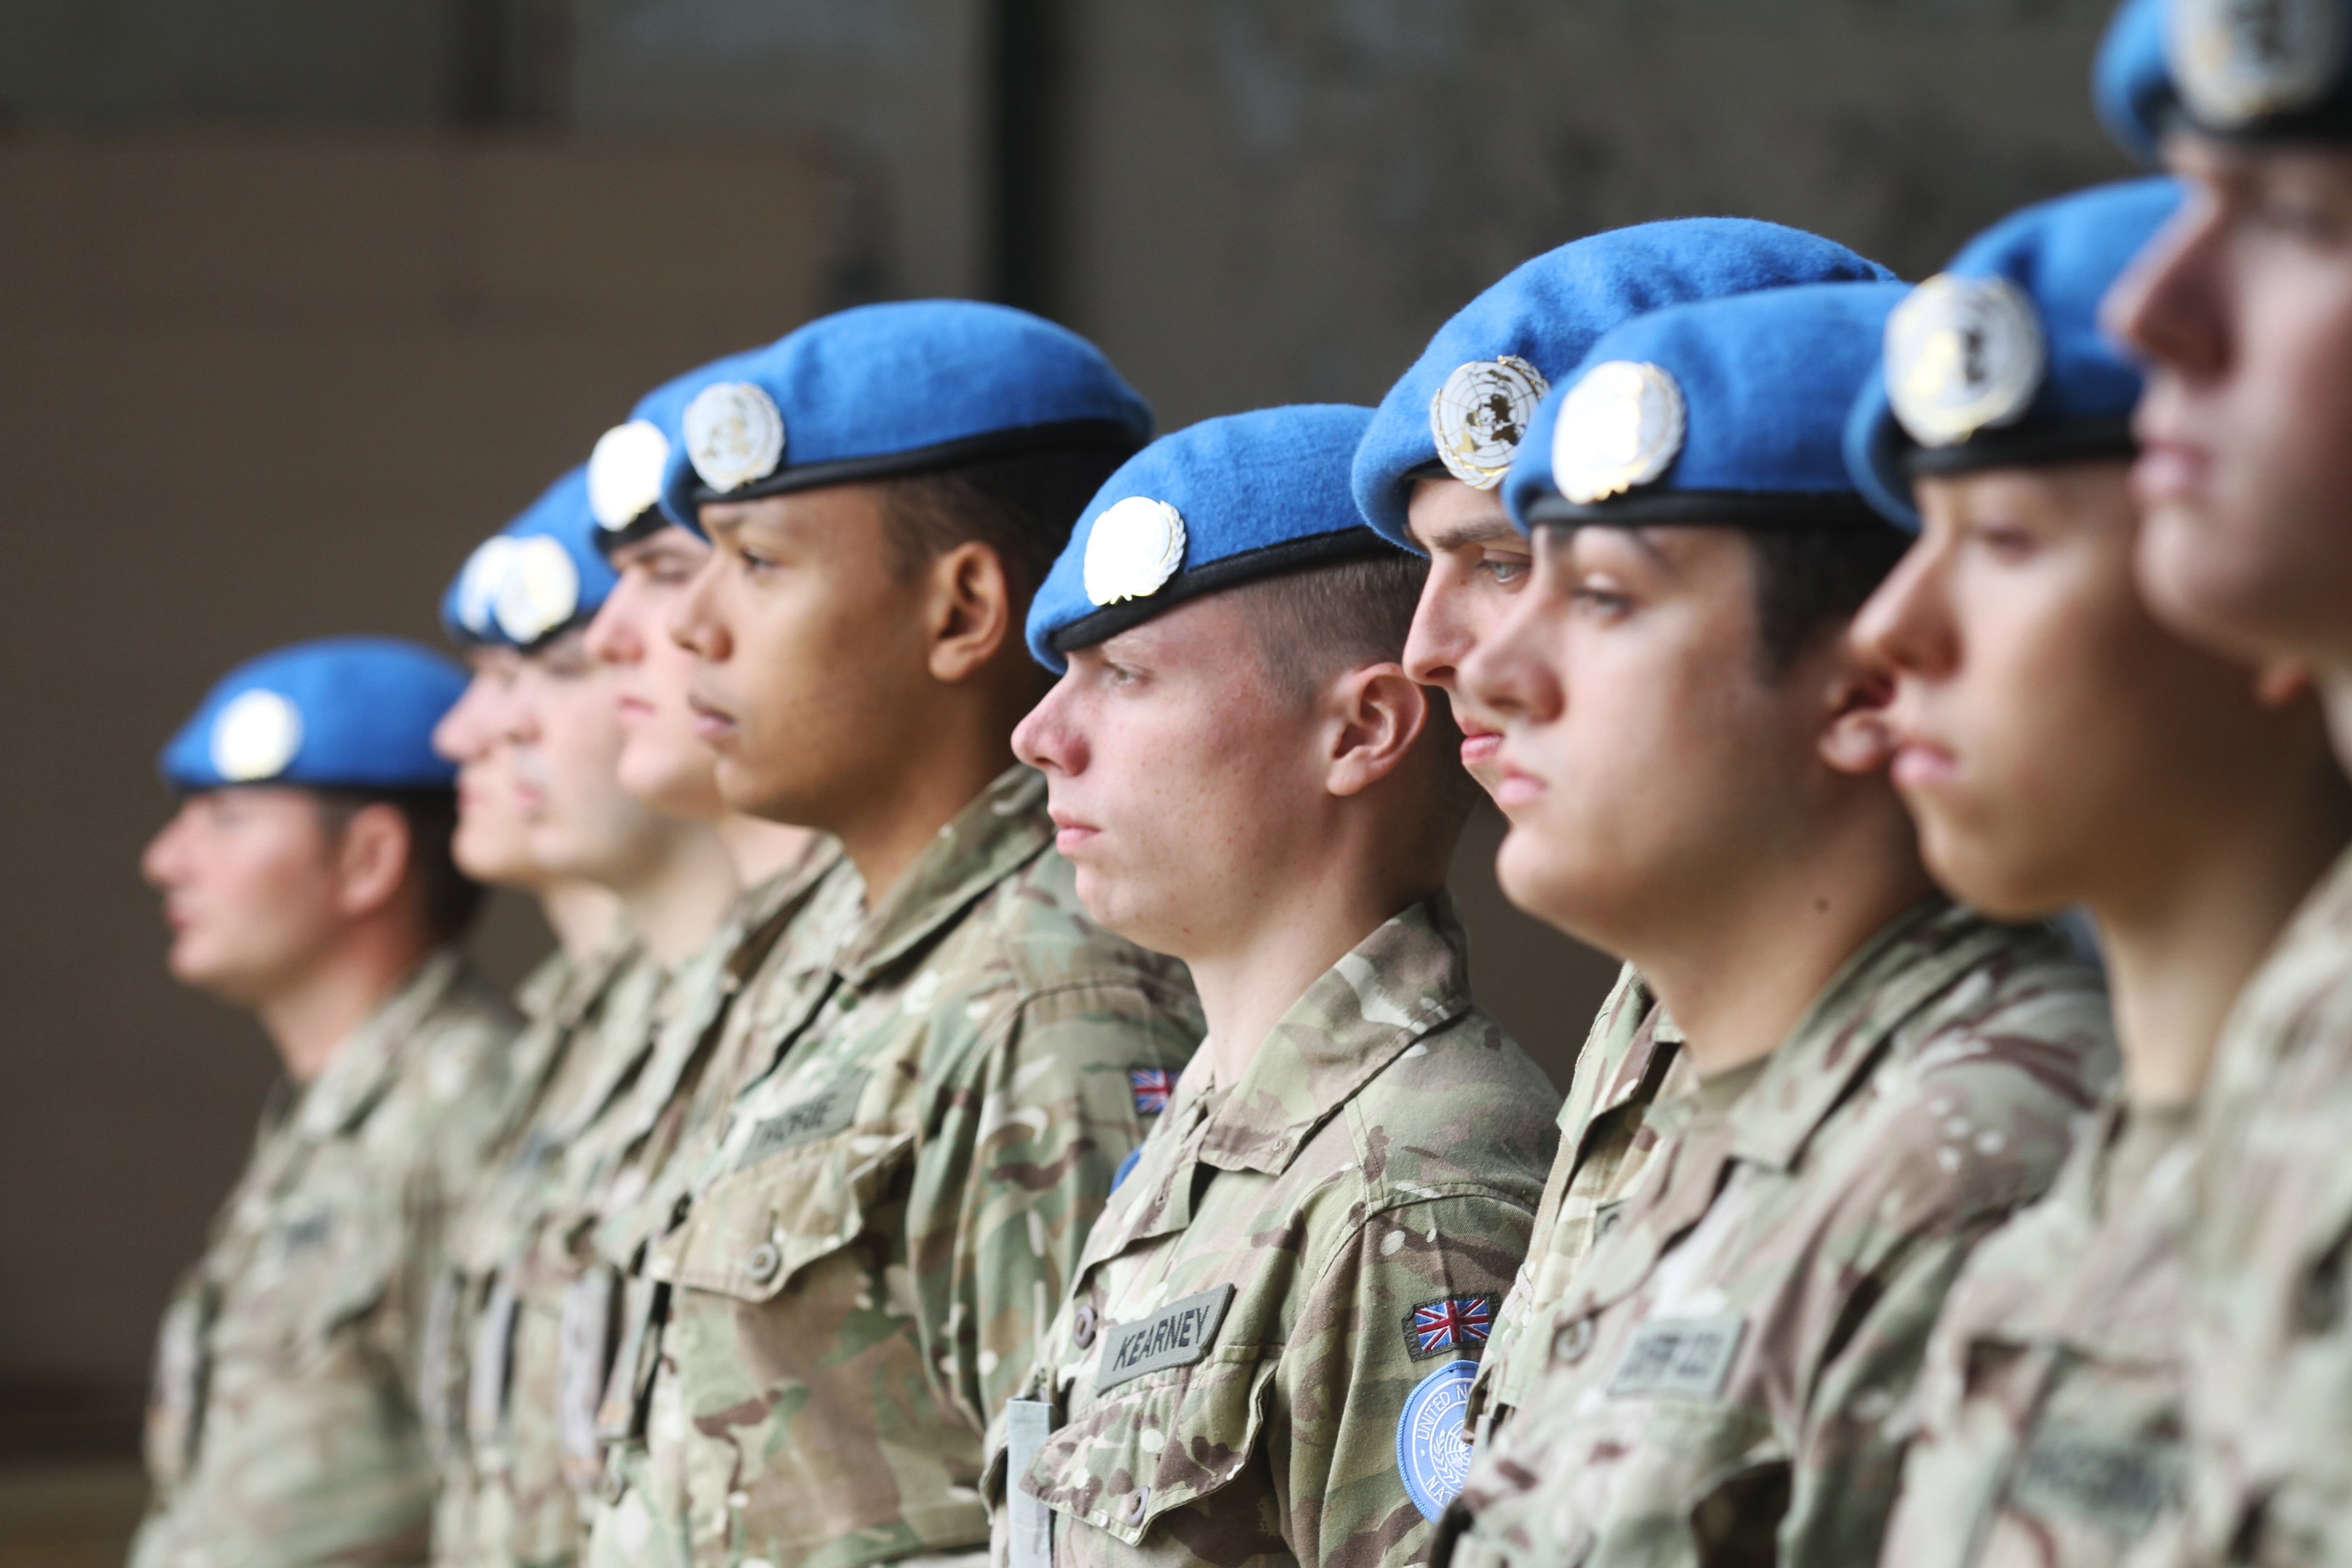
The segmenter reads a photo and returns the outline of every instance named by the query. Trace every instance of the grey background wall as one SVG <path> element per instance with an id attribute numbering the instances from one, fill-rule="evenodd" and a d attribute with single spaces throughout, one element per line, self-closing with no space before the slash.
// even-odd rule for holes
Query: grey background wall
<path id="1" fill-rule="evenodd" d="M 846 302 L 920 294 L 992 295 L 1041 309 L 1101 341 L 1172 426 L 1220 411 L 1298 398 L 1375 399 L 1444 316 L 1521 258 L 1602 226 L 1695 212 L 1758 215 L 1826 231 L 1916 276 L 2010 206 L 2122 170 L 2090 120 L 2083 81 L 2106 0 L 12 0 L 0 16 L 0 501 L 11 565 L 0 823 L 10 880 L 0 952 L 0 1449 L 122 1440 L 160 1299 L 240 1160 L 270 1060 L 248 1022 L 170 986 L 136 851 L 164 812 L 152 752 L 210 679 L 235 658 L 287 638 L 357 627 L 432 636 L 431 604 L 457 561 L 662 375 Z M 1460 882 L 1490 1004 L 1559 1073 L 1612 966 L 1513 914 L 1491 886 L 1492 820 L 1464 848 Z M 541 939 L 527 910 L 502 907 L 484 940 L 492 963 L 513 973 Z"/>

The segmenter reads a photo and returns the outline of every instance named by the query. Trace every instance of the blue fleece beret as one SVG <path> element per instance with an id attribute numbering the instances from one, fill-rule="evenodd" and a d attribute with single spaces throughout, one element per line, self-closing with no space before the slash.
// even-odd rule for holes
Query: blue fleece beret
<path id="1" fill-rule="evenodd" d="M 1880 368 L 1873 372 L 1853 407 L 1844 437 L 1850 477 L 1880 514 L 1914 533 L 1921 527 L 1911 496 L 1913 477 L 2128 453 L 2134 448 L 2128 422 L 2143 385 L 2140 372 L 2099 330 L 2099 302 L 2126 265 L 2179 205 L 2180 189 L 2172 179 L 2156 178 L 2097 187 L 2021 209 L 1969 242 L 1946 270 L 1914 289 L 1889 319 Z"/>
<path id="2" fill-rule="evenodd" d="M 1416 551 L 1406 524 L 1412 479 L 1434 462 L 1465 483 L 1486 489 L 1501 480 L 1536 404 L 1549 387 L 1576 370 L 1599 334 L 1634 316 L 1670 305 L 1801 283 L 1892 279 L 1893 273 L 1834 241 L 1776 224 L 1738 218 L 1692 218 L 1644 224 L 1581 238 L 1523 263 L 1458 312 L 1382 400 L 1354 458 L 1351 479 L 1356 502 L 1369 525 L 1393 542 Z"/>
<path id="3" fill-rule="evenodd" d="M 598 440 L 586 465 L 586 481 L 590 510 L 599 525 L 598 546 L 606 552 L 673 524 L 694 528 L 692 517 L 672 517 L 662 505 L 670 457 L 682 447 L 684 410 L 707 384 L 734 377 L 755 355 L 754 352 L 727 355 L 664 383 L 637 401 L 628 420 L 607 430 Z"/>
<path id="4" fill-rule="evenodd" d="M 660 504 L 670 516 L 698 531 L 698 505 L 942 469 L 1020 452 L 1092 447 L 1127 456 L 1151 436 L 1151 411 L 1091 342 L 1062 327 L 1014 308 L 948 299 L 866 305 L 822 318 L 748 355 L 730 374 L 701 385 L 680 416 L 684 438 L 669 457 Z"/>
<path id="5" fill-rule="evenodd" d="M 467 672 L 448 658 L 408 641 L 385 637 L 354 637 L 306 642 L 267 654 L 238 667 L 216 685 L 162 752 L 160 768 L 167 783 L 184 792 L 248 784 L 383 789 L 452 788 L 457 769 L 433 751 L 431 732 L 467 684 Z"/>
<path id="6" fill-rule="evenodd" d="M 1395 554 L 1393 548 L 1364 530 L 1349 486 L 1349 464 L 1372 412 L 1354 405 L 1304 404 L 1209 419 L 1152 443 L 1115 472 L 1087 508 L 1031 606 L 1026 630 L 1030 649 L 1040 663 L 1059 673 L 1068 651 L 1093 646 L 1194 596 L 1276 574 L 1339 560 Z"/>
<path id="7" fill-rule="evenodd" d="M 1575 379 L 1543 400 L 1505 485 L 1505 504 L 1522 531 L 1536 523 L 1712 523 L 1755 527 L 1881 524 L 1853 488 L 1842 457 L 1842 433 L 1854 399 L 1878 358 L 1885 320 L 1908 289 L 1899 283 L 1853 282 L 1790 287 L 1674 307 L 1634 319 L 1600 337 Z"/>
<path id="8" fill-rule="evenodd" d="M 2210 136 L 2262 141 L 2336 142 L 2352 141 L 2352 0 L 2125 0 L 2111 22 L 2094 67 L 2094 99 L 2110 134 L 2133 156 L 2152 163 L 2163 133 L 2176 124 Z"/>
<path id="9" fill-rule="evenodd" d="M 530 651 L 593 617 L 618 581 L 597 542 L 600 528 L 590 509 L 585 467 L 570 470 L 499 533 L 475 550 L 445 593 L 441 607 L 444 630 L 459 647 L 502 646 Z"/>

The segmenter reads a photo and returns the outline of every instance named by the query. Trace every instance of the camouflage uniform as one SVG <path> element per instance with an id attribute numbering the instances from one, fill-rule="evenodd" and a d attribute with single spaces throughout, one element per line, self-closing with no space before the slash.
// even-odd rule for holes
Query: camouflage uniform
<path id="1" fill-rule="evenodd" d="M 281 1084 L 264 1117 L 252 1160 L 215 1225 L 208 1248 L 165 1314 L 146 1439 L 157 1498 L 131 1551 L 133 1568 L 255 1568 L 332 1563 L 395 1564 L 425 1561 L 434 1491 L 433 1469 L 411 1396 L 425 1299 L 437 1267 L 446 1205 L 475 1178 L 509 1092 L 507 1046 L 520 1019 L 454 952 L 427 962 L 346 1041 L 307 1089 Z"/>
<path id="2" fill-rule="evenodd" d="M 1606 1565 L 1735 1562 L 1839 1564 L 1873 1560 L 1894 1498 L 1899 1444 L 1888 1420 L 1911 1390 L 1932 1319 L 1960 1265 L 1981 1235 L 2046 1188 L 2113 1058 L 2105 995 L 2053 932 L 1997 927 L 1934 899 L 1898 918 L 1855 953 L 1774 1053 L 1652 1109 L 1660 1142 L 1615 1226 L 1594 1245 L 1559 1310 L 1545 1377 L 1474 1468 L 1444 1531 L 1462 1568 L 1507 1562 Z"/>
<path id="3" fill-rule="evenodd" d="M 1537 1214 L 1529 1250 L 1504 1300 L 1470 1396 L 1468 1413 L 1481 1445 L 1491 1440 L 1494 1428 L 1526 1400 L 1542 1372 L 1557 1310 L 1597 1230 L 1612 1224 L 1658 1140 L 1643 1122 L 1653 1103 L 1685 1091 L 1696 1080 L 1680 1048 L 1683 1037 L 1630 964 L 1622 973 L 1576 1059 L 1570 1088 L 1559 1115 L 1559 1144 Z"/>
<path id="4" fill-rule="evenodd" d="M 1230 1089 L 1209 1085 L 1204 1063 L 1192 1067 L 1086 1248 L 1076 1284 L 998 1437 L 990 1489 L 1023 1494 L 998 1516 L 1007 1558 L 1020 1568 L 1044 1568 L 1034 1498 L 1051 1509 L 1051 1560 L 1059 1566 L 1144 1563 L 1403 1564 L 1423 1558 L 1433 1520 L 1468 1462 L 1461 1411 L 1468 1382 L 1525 1245 L 1558 1134 L 1549 1118 L 1558 1097 L 1541 1072 L 1470 999 L 1465 940 L 1449 899 L 1440 898 L 1389 921 L 1307 990 L 1276 1026 Z M 1029 1409 L 1042 1445 L 1018 1447 L 1019 1473 L 994 1468 Z"/>
<path id="5" fill-rule="evenodd" d="M 2352 853 L 2347 854 L 2300 911 L 2240 1000 L 2221 1038 L 2206 1099 L 2200 1198 L 2189 1247 L 2186 1410 L 2189 1451 L 2190 1538 L 2197 1561 L 2298 1563 L 2352 1561 L 2352 1313 L 2347 1313 L 2347 1263 L 2352 1263 Z"/>
<path id="6" fill-rule="evenodd" d="M 1147 1089 L 1188 1060 L 1202 1027 L 1183 966 L 1147 954 L 1096 927 L 1076 901 L 1070 866 L 1053 853 L 1042 778 L 1018 767 L 999 777 L 948 825 L 783 1013 L 756 1001 L 772 1069 L 744 1091 L 680 1221 L 653 1246 L 646 1274 L 668 1289 L 656 1349 L 629 1425 L 646 1436 L 636 1488 L 597 1516 L 591 1562 L 658 1562 L 684 1551 L 696 1563 L 838 1567 L 984 1544 L 987 1527 L 977 1488 L 983 1430 L 1020 1375 L 1124 1154 L 1141 1139 Z"/>
<path id="7" fill-rule="evenodd" d="M 606 988 L 600 1016 L 574 1047 L 586 1089 L 572 1106 L 559 1089 L 545 1100 L 552 1122 L 533 1131 L 553 1148 L 540 1161 L 528 1137 L 524 1158 L 506 1173 L 507 1194 L 488 1199 L 460 1299 L 512 1311 L 508 1330 L 494 1316 L 477 1319 L 478 1365 L 505 1363 L 504 1408 L 488 1400 L 468 1409 L 476 1458 L 446 1501 L 436 1528 L 436 1558 L 446 1563 L 545 1564 L 575 1561 L 584 1539 L 583 1518 L 603 1467 L 596 1420 L 620 1306 L 620 1276 L 593 1248 L 594 1227 L 611 1205 L 630 1204 L 677 1136 L 715 1026 L 732 994 L 733 963 L 746 942 L 778 931 L 839 858 L 831 843 L 820 843 L 792 870 L 747 893 L 710 938 L 666 978 L 644 963 Z"/>
<path id="8" fill-rule="evenodd" d="M 2116 1103 L 2079 1142 L 2050 1195 L 1992 1234 L 1969 1258 L 1933 1331 L 1915 1400 L 1921 1413 L 1881 1561 L 1890 1568 L 2108 1568 L 2179 1533 L 2181 1468 L 2179 1333 L 2184 1231 L 2196 1163 L 2189 1107 L 2126 1109 Z"/>

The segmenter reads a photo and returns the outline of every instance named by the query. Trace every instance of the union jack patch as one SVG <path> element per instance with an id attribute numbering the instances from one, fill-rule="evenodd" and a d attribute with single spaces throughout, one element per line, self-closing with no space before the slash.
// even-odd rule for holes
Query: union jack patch
<path id="1" fill-rule="evenodd" d="M 1175 1085 L 1175 1074 L 1169 1069 L 1157 1068 L 1132 1068 L 1128 1070 L 1138 1114 L 1147 1116 L 1159 1114 L 1167 1109 Z"/>
<path id="2" fill-rule="evenodd" d="M 1417 1305 L 1402 1320 L 1409 1357 L 1418 1361 L 1448 1351 L 1479 1346 L 1489 1339 L 1498 1296 L 1488 1294 L 1447 1298 Z"/>

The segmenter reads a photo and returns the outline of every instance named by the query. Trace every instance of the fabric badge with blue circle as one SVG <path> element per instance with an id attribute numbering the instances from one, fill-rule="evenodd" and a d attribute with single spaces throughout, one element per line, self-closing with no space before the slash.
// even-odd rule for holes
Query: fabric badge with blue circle
<path id="1" fill-rule="evenodd" d="M 1466 1435 L 1465 1414 L 1478 1363 L 1469 1360 L 1456 1360 L 1439 1367 L 1421 1381 L 1407 1397 L 1397 1426 L 1396 1453 L 1399 1472 L 1410 1498 L 1424 1518 L 1435 1522 L 1464 1487 L 1469 1469 L 1473 1449 Z"/>

